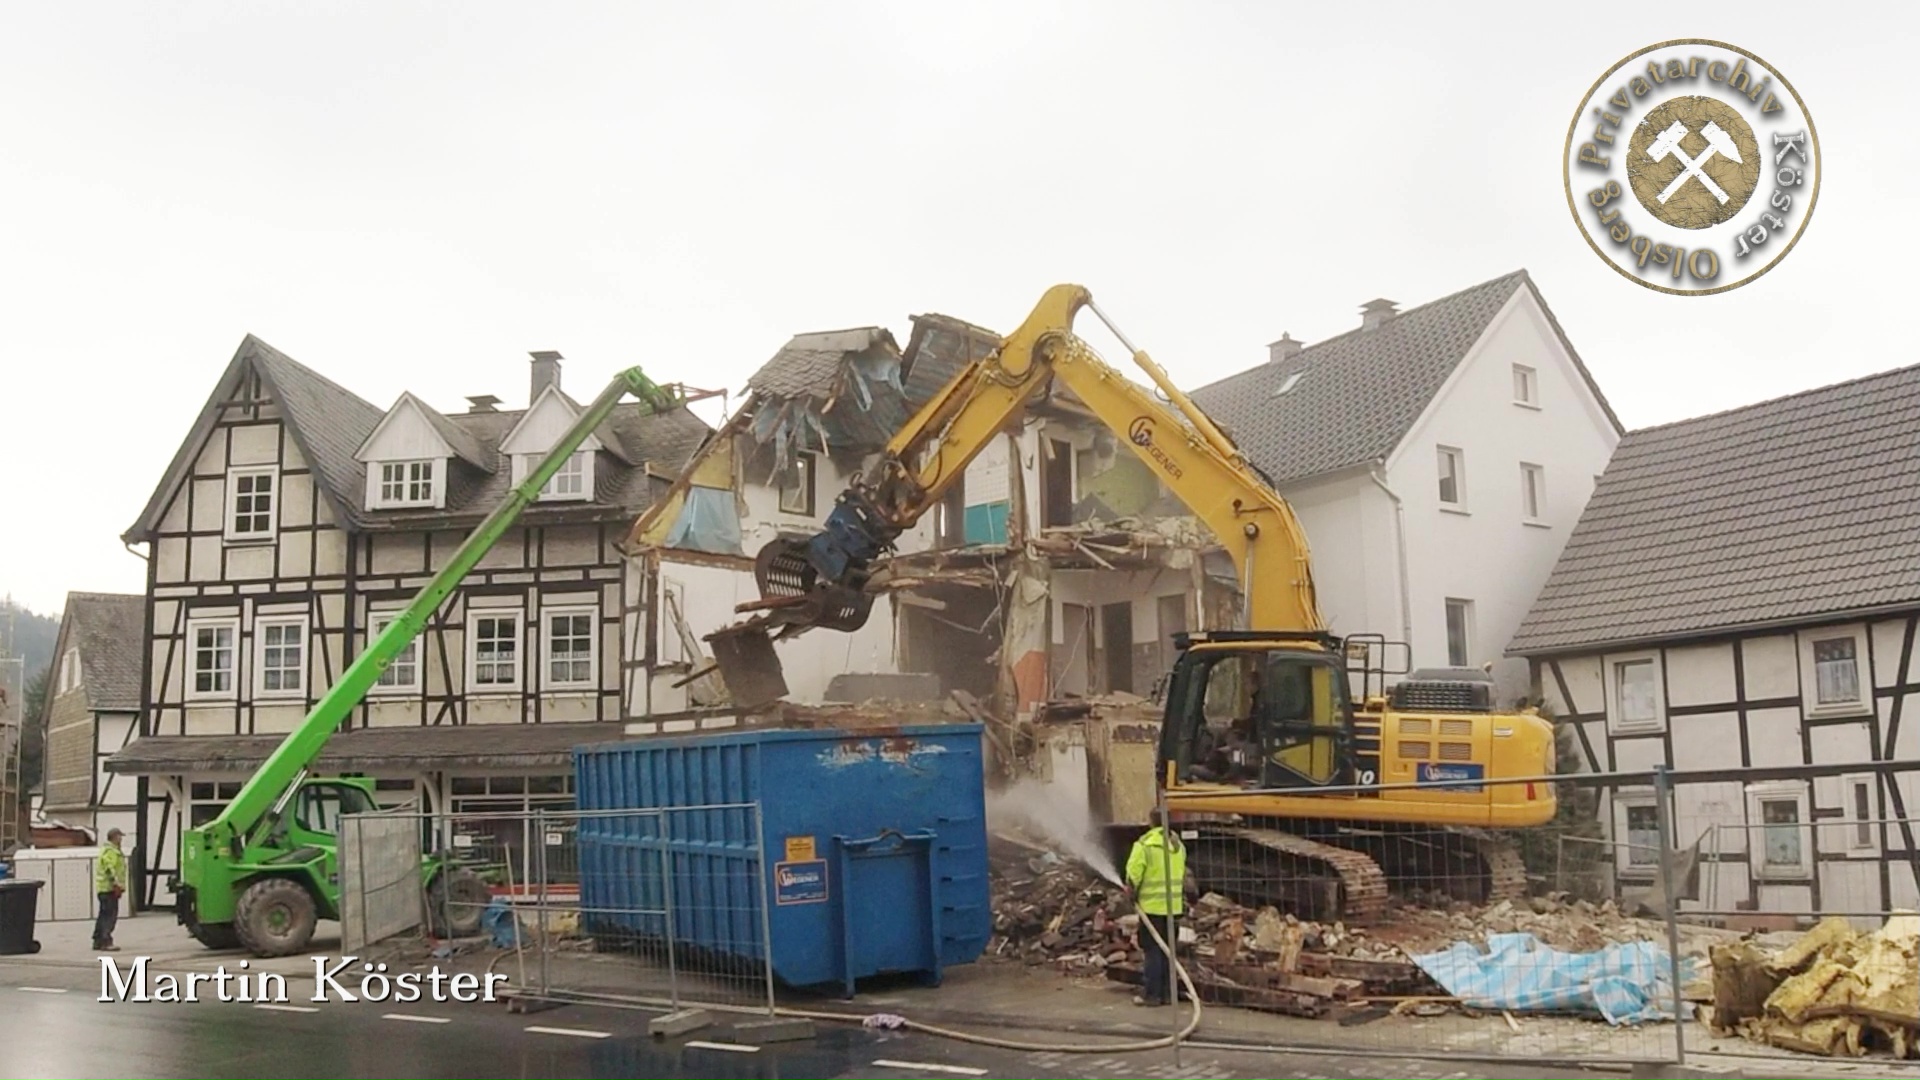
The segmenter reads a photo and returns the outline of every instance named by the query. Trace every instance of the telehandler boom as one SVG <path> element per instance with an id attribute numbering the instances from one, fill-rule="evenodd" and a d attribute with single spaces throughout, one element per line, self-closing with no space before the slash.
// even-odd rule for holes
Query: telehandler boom
<path id="1" fill-rule="evenodd" d="M 1500 784 L 1499 779 L 1549 776 L 1555 768 L 1553 727 L 1535 712 L 1495 714 L 1490 679 L 1478 670 L 1416 672 L 1386 693 L 1384 671 L 1362 670 L 1361 702 L 1352 701 L 1347 645 L 1386 644 L 1375 635 L 1332 636 L 1317 607 L 1306 538 L 1289 505 L 1260 475 L 1230 438 L 1100 312 L 1083 286 L 1059 285 L 991 353 L 965 367 L 892 437 L 879 461 L 841 495 L 820 533 L 783 535 L 758 552 L 755 570 L 763 599 L 745 606 L 759 614 L 708 637 L 736 704 L 786 693 L 773 641 L 815 628 L 857 630 L 871 611 L 870 577 L 899 536 L 932 508 L 978 453 L 1056 381 L 1067 388 L 1203 522 L 1237 567 L 1249 628 L 1176 635 L 1178 655 L 1169 679 L 1155 778 L 1173 812 L 1200 824 L 1192 865 L 1219 890 L 1325 917 L 1365 918 L 1384 907 L 1391 878 L 1475 900 L 1521 894 L 1526 878 L 1517 851 L 1482 829 L 1528 827 L 1552 820 L 1557 803 L 1551 783 Z M 1103 362 L 1071 329 L 1081 309 L 1091 309 L 1124 344 L 1168 405 Z M 1382 694 L 1371 694 L 1368 674 L 1380 674 Z"/>
<path id="2" fill-rule="evenodd" d="M 176 916 L 201 943 L 217 949 L 243 945 L 258 957 L 285 955 L 305 949 L 318 920 L 340 918 L 336 828 L 343 815 L 376 811 L 370 779 L 310 778 L 308 772 L 334 733 L 394 659 L 416 639 L 431 616 L 541 492 L 554 474 L 629 393 L 658 413 L 680 405 L 677 389 L 657 385 L 636 367 L 621 372 L 492 513 L 479 524 L 432 579 L 352 663 L 210 823 L 183 832 L 179 875 L 168 882 L 176 895 Z M 421 868 L 438 934 L 475 933 L 491 893 L 482 878 L 435 853 L 424 856 Z"/>

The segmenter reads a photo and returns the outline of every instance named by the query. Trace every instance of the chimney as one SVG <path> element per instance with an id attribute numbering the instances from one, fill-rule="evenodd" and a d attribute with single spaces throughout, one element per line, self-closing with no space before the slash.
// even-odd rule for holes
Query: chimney
<path id="1" fill-rule="evenodd" d="M 531 383 L 528 401 L 530 405 L 548 386 L 559 387 L 560 379 L 561 354 L 554 351 L 538 351 L 530 353 L 532 358 Z"/>
<path id="2" fill-rule="evenodd" d="M 1291 338 L 1290 332 L 1283 332 L 1282 337 L 1268 345 L 1270 362 L 1279 363 L 1287 360 L 1297 355 L 1304 348 L 1303 343 Z"/>
<path id="3" fill-rule="evenodd" d="M 466 397 L 470 405 L 469 414 L 494 413 L 498 411 L 496 407 L 501 401 L 498 397 L 490 395 L 477 395 Z"/>
<path id="4" fill-rule="evenodd" d="M 1377 328 L 1397 313 L 1397 303 L 1383 298 L 1377 298 L 1362 305 L 1364 330 L 1372 330 Z"/>

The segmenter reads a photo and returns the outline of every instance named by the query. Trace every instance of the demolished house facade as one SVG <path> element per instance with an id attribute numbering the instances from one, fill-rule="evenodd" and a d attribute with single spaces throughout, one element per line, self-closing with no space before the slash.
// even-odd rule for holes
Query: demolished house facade
<path id="1" fill-rule="evenodd" d="M 1171 662 L 1171 634 L 1194 626 L 1230 624 L 1238 596 L 1231 565 L 1182 507 L 1118 439 L 1066 393 L 1056 390 L 1029 408 L 1023 422 L 986 447 L 914 528 L 902 536 L 880 587 L 884 594 L 864 627 L 852 633 L 815 632 L 777 643 L 794 702 L 819 703 L 855 692 L 830 686 L 838 673 L 932 676 L 883 684 L 937 697 L 959 692 L 1006 718 L 1025 718 L 1054 697 L 1150 693 Z M 631 542 L 634 557 L 658 566 L 661 586 L 687 598 L 685 640 L 690 644 L 739 618 L 736 605 L 756 598 L 752 555 L 783 531 L 819 529 L 836 496 L 876 461 L 891 436 L 969 361 L 993 350 L 998 335 L 950 316 L 916 315 L 906 348 L 880 327 L 797 336 L 751 377 L 745 404 L 701 451 L 674 490 L 638 521 Z M 655 714 L 699 706 L 700 685 L 658 670 L 651 690 Z"/>

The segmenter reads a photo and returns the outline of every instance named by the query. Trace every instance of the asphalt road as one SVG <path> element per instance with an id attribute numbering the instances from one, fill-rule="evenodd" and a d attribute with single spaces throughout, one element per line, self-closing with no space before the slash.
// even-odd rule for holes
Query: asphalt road
<path id="1" fill-rule="evenodd" d="M 291 981 L 288 1003 L 271 1007 L 213 1001 L 190 1004 L 101 1002 L 98 970 L 0 963 L 0 1077 L 690 1077 L 723 1078 L 826 1077 L 1137 1077 L 1158 1080 L 1225 1080 L 1230 1077 L 1345 1078 L 1583 1077 L 1603 1074 L 1496 1068 L 1465 1063 L 1286 1055 L 1185 1047 L 1176 1065 L 1171 1051 L 1103 1056 L 1021 1053 L 908 1034 L 823 1025 L 814 1041 L 750 1047 L 712 1029 L 680 1040 L 654 1041 L 646 1035 L 647 1012 L 573 1005 L 529 1014 L 510 1014 L 502 1003 L 389 1005 L 306 1002 L 313 984 Z"/>

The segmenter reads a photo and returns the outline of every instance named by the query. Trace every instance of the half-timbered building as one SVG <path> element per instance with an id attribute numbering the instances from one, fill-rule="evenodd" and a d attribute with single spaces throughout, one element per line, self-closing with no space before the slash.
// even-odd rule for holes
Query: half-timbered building
<path id="1" fill-rule="evenodd" d="M 1642 775 L 1662 765 L 1696 781 L 1676 785 L 1670 843 L 1698 850 L 1702 875 L 1690 904 L 1713 911 L 1869 913 L 1920 904 L 1920 714 L 1920 663 L 1915 657 L 1920 595 L 1920 365 L 1687 421 L 1631 432 L 1621 443 L 1553 571 L 1508 649 L 1529 658 L 1538 695 L 1571 730 L 1584 770 Z M 1641 782 L 1609 787 L 1600 812 L 1613 840 L 1613 871 L 1620 885 L 1651 884 L 1659 865 L 1660 828 L 1654 789 Z"/>
<path id="2" fill-rule="evenodd" d="M 352 660 L 576 419 L 582 407 L 562 390 L 559 354 L 533 353 L 527 408 L 508 410 L 492 395 L 471 397 L 465 411 L 444 413 L 408 393 L 383 410 L 250 335 L 225 369 L 125 541 L 146 547 L 147 569 L 139 738 L 111 759 L 109 769 L 139 781 L 142 894 L 147 903 L 164 902 L 164 878 L 176 865 L 180 829 L 210 819 Z M 414 803 L 429 811 L 516 811 L 571 804 L 569 749 L 580 742 L 617 737 L 626 711 L 621 672 L 641 618 L 622 597 L 653 592 L 625 580 L 637 568 L 618 549 L 634 517 L 668 486 L 712 429 L 685 408 L 657 415 L 628 402 L 592 435 L 354 712 L 319 765 L 375 777 L 383 804 Z"/>

